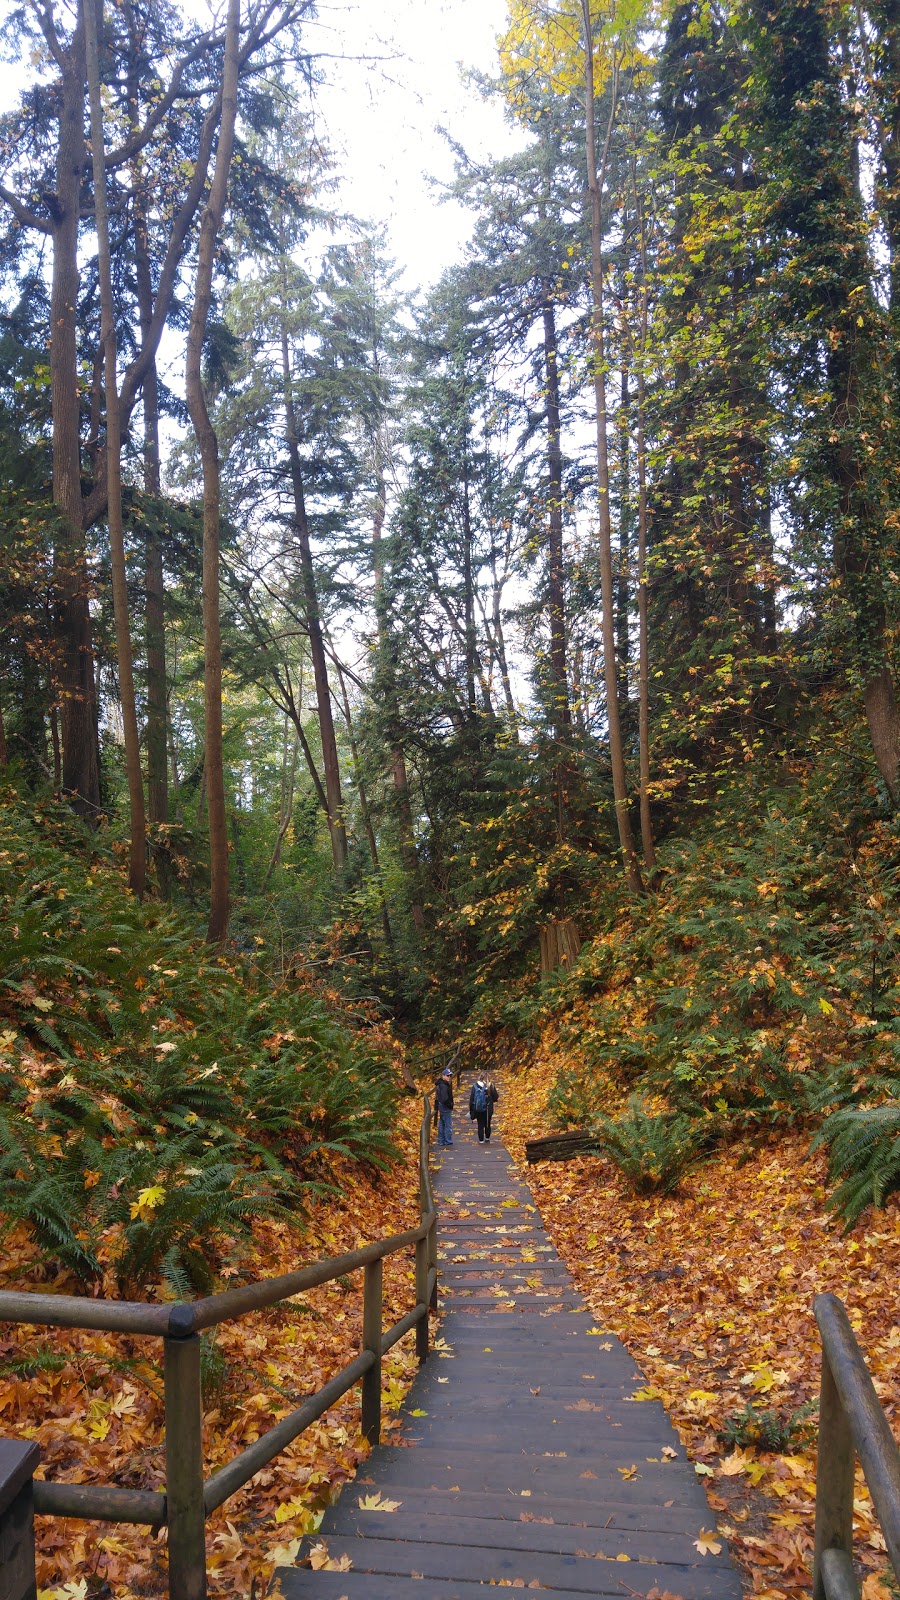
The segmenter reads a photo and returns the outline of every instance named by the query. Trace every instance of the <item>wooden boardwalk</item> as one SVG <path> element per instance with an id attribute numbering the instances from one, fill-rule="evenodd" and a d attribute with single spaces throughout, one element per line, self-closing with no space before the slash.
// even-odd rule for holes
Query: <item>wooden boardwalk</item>
<path id="1" fill-rule="evenodd" d="M 492 1142 L 479 1147 L 467 1115 L 456 1112 L 455 1144 L 434 1175 L 440 1222 L 443 1319 L 438 1349 L 420 1373 L 403 1407 L 403 1442 L 379 1447 L 327 1514 L 315 1544 L 324 1539 L 330 1559 L 352 1562 L 349 1570 L 281 1569 L 278 1575 L 285 1600 L 475 1600 L 487 1585 L 541 1588 L 564 1600 L 655 1595 L 664 1600 L 738 1600 L 743 1588 L 722 1540 L 720 1553 L 701 1553 L 694 1542 L 715 1524 L 701 1486 L 660 1404 L 629 1399 L 645 1380 L 622 1344 L 595 1323 L 543 1228 L 527 1187 L 517 1179 L 496 1130 Z M 397 1509 L 361 1510 L 360 1499 L 377 1495 Z"/>

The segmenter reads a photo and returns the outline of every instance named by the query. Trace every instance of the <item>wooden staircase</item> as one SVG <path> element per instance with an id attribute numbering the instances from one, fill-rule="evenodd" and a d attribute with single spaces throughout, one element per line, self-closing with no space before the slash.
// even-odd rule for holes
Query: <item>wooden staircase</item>
<path id="1" fill-rule="evenodd" d="M 479 1147 L 471 1126 L 457 1114 L 456 1142 L 436 1173 L 444 1318 L 436 1351 L 423 1368 L 403 1408 L 403 1441 L 379 1446 L 324 1520 L 320 1535 L 306 1541 L 299 1560 L 329 1561 L 327 1566 L 280 1569 L 276 1579 L 285 1600 L 473 1600 L 489 1586 L 544 1589 L 562 1600 L 588 1596 L 655 1596 L 670 1600 L 738 1600 L 743 1586 L 722 1539 L 716 1552 L 699 1536 L 715 1527 L 706 1497 L 659 1402 L 631 1399 L 645 1381 L 622 1344 L 596 1324 L 573 1285 L 498 1137 Z"/>

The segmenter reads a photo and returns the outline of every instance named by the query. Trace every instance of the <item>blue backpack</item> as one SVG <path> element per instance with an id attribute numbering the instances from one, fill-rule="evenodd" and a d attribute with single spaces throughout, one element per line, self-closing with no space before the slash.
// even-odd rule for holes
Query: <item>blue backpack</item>
<path id="1" fill-rule="evenodd" d="M 483 1116 L 487 1113 L 489 1102 L 489 1093 L 486 1085 L 477 1081 L 473 1090 L 473 1106 L 477 1116 Z"/>

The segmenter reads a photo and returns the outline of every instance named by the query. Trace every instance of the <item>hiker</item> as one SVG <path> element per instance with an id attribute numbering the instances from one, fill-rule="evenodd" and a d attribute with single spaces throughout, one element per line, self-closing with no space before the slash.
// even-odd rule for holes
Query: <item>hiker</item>
<path id="1" fill-rule="evenodd" d="M 491 1137 L 491 1126 L 494 1104 L 499 1100 L 499 1094 L 492 1080 L 488 1078 L 478 1077 L 473 1084 L 469 1101 L 469 1115 L 477 1124 L 479 1142 L 489 1141 Z"/>
<path id="2" fill-rule="evenodd" d="M 453 1145 L 452 1126 L 452 1112 L 454 1103 L 452 1081 L 452 1068 L 446 1067 L 436 1081 L 435 1088 L 435 1108 L 437 1124 L 437 1148 L 449 1147 Z"/>

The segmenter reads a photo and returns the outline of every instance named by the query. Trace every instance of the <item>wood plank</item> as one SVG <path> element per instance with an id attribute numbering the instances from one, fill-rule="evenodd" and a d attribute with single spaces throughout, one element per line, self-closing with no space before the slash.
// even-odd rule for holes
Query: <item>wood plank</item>
<path id="1" fill-rule="evenodd" d="M 584 1303 L 502 1147 L 474 1149 L 471 1129 L 464 1128 L 434 1174 L 440 1218 L 441 1349 L 420 1373 L 400 1414 L 404 1440 L 379 1446 L 322 1521 L 330 1555 L 353 1562 L 349 1571 L 280 1570 L 284 1600 L 479 1600 L 489 1585 L 539 1586 L 559 1600 L 621 1600 L 657 1589 L 683 1600 L 739 1600 L 742 1588 L 723 1539 L 719 1554 L 702 1556 L 695 1544 L 700 1529 L 715 1526 L 706 1496 L 661 1404 L 630 1399 L 646 1383 L 632 1356 Z M 361 1511 L 359 1497 L 378 1493 L 399 1503 L 394 1512 Z M 678 1454 L 663 1459 L 663 1446 Z"/>
<path id="2" fill-rule="evenodd" d="M 698 1524 L 694 1506 L 683 1503 L 622 1503 L 611 1490 L 595 1501 L 581 1496 L 569 1499 L 542 1494 L 535 1510 L 530 1497 L 515 1496 L 508 1490 L 486 1490 L 476 1494 L 462 1492 L 436 1491 L 419 1483 L 409 1483 L 394 1495 L 404 1509 L 448 1522 L 458 1532 L 460 1523 L 473 1519 L 484 1519 L 496 1524 L 520 1524 L 522 1514 L 547 1516 L 557 1525 L 587 1530 L 616 1526 L 627 1531 L 643 1530 L 696 1535 Z M 378 1486 L 364 1474 L 346 1485 L 336 1504 L 326 1511 L 322 1526 L 324 1530 L 342 1531 L 342 1506 L 350 1517 L 360 1496 L 375 1493 Z"/>
<path id="3" fill-rule="evenodd" d="M 619 1562 L 590 1559 L 573 1554 L 551 1554 L 500 1547 L 474 1547 L 464 1541 L 451 1546 L 329 1535 L 326 1542 L 330 1559 L 348 1558 L 354 1571 L 403 1577 L 419 1573 L 425 1578 L 478 1583 L 524 1580 L 524 1585 L 537 1579 L 543 1589 L 567 1589 L 575 1594 L 595 1596 L 610 1567 L 621 1566 Z M 683 1600 L 741 1600 L 741 1583 L 734 1569 L 686 1564 L 659 1565 L 628 1562 L 628 1583 L 632 1592 L 645 1593 L 664 1576 Z M 465 1540 L 465 1528 L 460 1528 L 461 1540 Z"/>
<path id="4" fill-rule="evenodd" d="M 724 1543 L 718 1555 L 706 1555 L 701 1563 L 694 1543 L 696 1533 L 624 1528 L 608 1515 L 604 1520 L 610 1526 L 589 1529 L 549 1521 L 522 1521 L 521 1516 L 533 1516 L 528 1511 L 500 1526 L 497 1520 L 479 1516 L 465 1518 L 465 1543 L 474 1547 L 514 1546 L 518 1551 L 573 1555 L 584 1548 L 595 1558 L 612 1559 L 624 1551 L 630 1559 L 682 1565 L 730 1566 Z M 436 1516 L 411 1509 L 388 1513 L 346 1509 L 321 1528 L 323 1536 L 361 1537 L 419 1544 L 431 1543 L 456 1545 L 461 1537 L 460 1513 L 454 1503 L 451 1515 Z"/>
<path id="5" fill-rule="evenodd" d="M 486 1600 L 484 1587 L 479 1583 L 441 1579 L 419 1580 L 394 1576 L 377 1576 L 353 1571 L 340 1573 L 293 1568 L 279 1568 L 271 1594 L 283 1596 L 283 1600 Z M 617 1570 L 616 1564 L 598 1563 L 600 1570 L 594 1594 L 597 1600 L 622 1600 L 626 1592 L 613 1575 Z M 583 1593 L 556 1589 L 555 1600 L 584 1600 Z M 649 1592 L 633 1584 L 632 1594 L 641 1595 Z"/>

